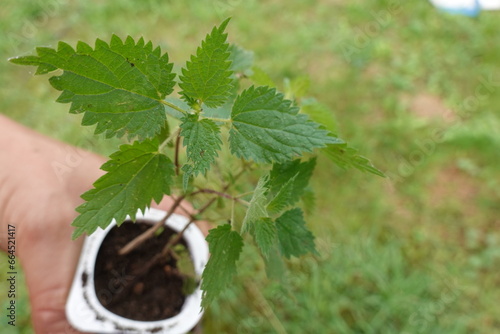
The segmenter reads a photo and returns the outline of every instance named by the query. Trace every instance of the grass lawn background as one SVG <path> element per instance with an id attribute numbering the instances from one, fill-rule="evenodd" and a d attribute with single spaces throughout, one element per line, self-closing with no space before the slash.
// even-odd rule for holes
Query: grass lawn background
<path id="1" fill-rule="evenodd" d="M 35 45 L 55 46 L 60 39 L 74 46 L 79 39 L 92 44 L 96 37 L 109 41 L 110 35 L 144 37 L 168 51 L 172 61 L 182 64 L 209 30 L 228 16 L 233 17 L 228 28 L 230 41 L 255 52 L 256 63 L 278 83 L 306 75 L 312 80 L 309 94 L 328 105 L 337 121 L 342 136 L 392 178 L 386 179 L 351 170 L 344 171 L 321 159 L 313 185 L 316 192 L 316 211 L 308 216 L 309 225 L 316 235 L 320 257 L 308 256 L 287 262 L 289 271 L 283 284 L 267 279 L 262 264 L 251 247 L 245 247 L 238 276 L 231 287 L 206 313 L 203 325 L 206 333 L 492 333 L 500 329 L 500 172 L 498 165 L 500 146 L 500 12 L 484 12 L 477 18 L 447 15 L 437 11 L 426 1 L 252 1 L 230 0 L 194 1 L 81 1 L 59 0 L 47 1 L 5 0 L 0 9 L 0 55 L 0 104 L 2 113 L 32 128 L 64 141 L 110 155 L 117 142 L 93 137 L 92 129 L 79 127 L 81 117 L 67 114 L 68 106 L 54 102 L 59 93 L 47 84 L 47 76 L 33 77 L 34 69 L 7 64 L 8 57 L 34 52 Z M 31 333 L 27 295 L 21 280 L 17 327 L 4 329 L 5 319 L 0 324 L 3 333 Z M 0 281 L 0 307 L 6 309 L 6 281 Z M 6 271 L 3 253 L 0 271 L 3 276 Z"/>

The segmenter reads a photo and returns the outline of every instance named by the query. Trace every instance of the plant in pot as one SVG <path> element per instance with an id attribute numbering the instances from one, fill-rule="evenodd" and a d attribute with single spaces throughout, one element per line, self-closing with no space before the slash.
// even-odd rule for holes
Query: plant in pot
<path id="1" fill-rule="evenodd" d="M 77 329 L 88 332 L 109 333 L 121 332 L 182 333 L 189 331 L 200 319 L 202 312 L 227 286 L 236 272 L 236 265 L 245 242 L 252 242 L 257 246 L 267 266 L 282 259 L 315 252 L 314 237 L 305 224 L 302 197 L 310 192 L 308 183 L 316 163 L 315 149 L 342 167 L 353 167 L 379 175 L 384 175 L 336 135 L 336 125 L 329 110 L 315 100 L 303 98 L 309 83 L 305 78 L 284 81 L 285 94 L 278 92 L 273 81 L 261 70 L 253 65 L 253 54 L 227 42 L 227 19 L 209 33 L 181 70 L 179 76 L 175 74 L 167 53 L 142 38 L 136 41 L 131 36 L 123 40 L 113 34 L 109 43 L 97 38 L 94 48 L 81 41 L 74 47 L 60 41 L 57 49 L 42 47 L 36 49 L 38 55 L 10 58 L 12 63 L 38 66 L 36 74 L 45 74 L 59 69 L 63 72 L 48 79 L 52 86 L 62 92 L 56 102 L 71 103 L 70 113 L 83 114 L 82 125 L 96 125 L 95 133 L 111 137 L 120 137 L 127 141 L 101 168 L 107 173 L 93 183 L 95 187 L 81 196 L 86 202 L 77 208 L 79 215 L 74 221 L 74 238 L 87 234 L 67 306 L 68 318 Z M 175 200 L 167 213 L 149 208 L 154 200 L 157 204 L 167 194 Z M 219 224 L 210 230 L 206 240 L 193 222 L 206 219 Z M 195 204 L 194 212 L 184 209 L 185 200 Z M 175 209 L 184 211 L 184 216 L 174 214 Z"/>

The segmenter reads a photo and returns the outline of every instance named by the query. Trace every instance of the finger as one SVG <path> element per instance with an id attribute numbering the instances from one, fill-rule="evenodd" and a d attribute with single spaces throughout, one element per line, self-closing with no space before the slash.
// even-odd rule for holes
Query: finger
<path id="1" fill-rule="evenodd" d="M 70 236 L 72 231 L 68 222 L 65 229 L 61 223 L 57 229 L 43 229 L 36 224 L 25 227 L 19 237 L 19 258 L 25 274 L 27 287 L 29 291 L 33 326 L 36 333 L 46 334 L 51 333 L 79 333 L 73 329 L 67 321 L 65 313 L 65 305 L 82 245 L 83 238 L 73 241 Z"/>

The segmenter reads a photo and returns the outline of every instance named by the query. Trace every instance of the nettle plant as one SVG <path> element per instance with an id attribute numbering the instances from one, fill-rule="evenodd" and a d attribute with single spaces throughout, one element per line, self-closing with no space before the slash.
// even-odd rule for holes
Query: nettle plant
<path id="1" fill-rule="evenodd" d="M 38 46 L 36 56 L 23 56 L 10 59 L 12 63 L 38 66 L 36 75 L 62 70 L 62 74 L 49 78 L 52 87 L 62 92 L 56 102 L 71 103 L 70 113 L 83 114 L 82 125 L 96 125 L 95 133 L 111 137 L 125 137 L 130 143 L 121 146 L 102 167 L 106 174 L 93 183 L 95 187 L 81 196 L 86 202 L 77 208 L 79 215 L 72 224 L 75 228 L 73 238 L 105 228 L 115 219 L 118 225 L 129 217 L 134 221 L 138 210 L 144 211 L 154 201 L 158 204 L 166 194 L 172 196 L 175 200 L 166 217 L 119 251 L 126 254 L 143 242 L 158 233 L 170 214 L 186 199 L 191 201 L 200 194 L 211 197 L 190 214 L 191 222 L 205 219 L 203 214 L 217 202 L 227 200 L 231 202 L 231 209 L 225 223 L 210 230 L 207 239 L 211 256 L 202 275 L 203 306 L 207 306 L 231 282 L 245 240 L 254 241 L 267 264 L 279 259 L 316 252 L 313 235 L 306 226 L 301 199 L 304 194 L 309 194 L 308 183 L 316 163 L 313 151 L 318 148 L 341 167 L 353 167 L 380 175 L 384 175 L 336 135 L 335 123 L 329 110 L 315 100 L 301 98 L 310 83 L 303 78 L 285 82 L 286 97 L 277 91 L 271 79 L 261 70 L 253 66 L 253 54 L 227 42 L 227 19 L 219 27 L 214 27 L 177 75 L 173 71 L 168 55 L 142 38 L 136 41 L 129 36 L 124 41 L 114 34 L 109 43 L 97 38 L 94 48 L 83 42 L 77 42 L 76 49 L 61 41 L 56 49 Z M 182 237 L 182 232 L 171 239 L 157 257 L 168 256 Z M 259 182 L 240 184 L 242 174 L 261 172 Z M 216 184 L 219 188 L 209 188 L 206 184 Z M 236 189 L 247 189 L 242 193 L 235 193 Z M 174 96 L 176 83 L 180 88 Z M 239 209 L 241 219 L 235 219 Z M 155 263 L 153 258 L 146 266 Z"/>

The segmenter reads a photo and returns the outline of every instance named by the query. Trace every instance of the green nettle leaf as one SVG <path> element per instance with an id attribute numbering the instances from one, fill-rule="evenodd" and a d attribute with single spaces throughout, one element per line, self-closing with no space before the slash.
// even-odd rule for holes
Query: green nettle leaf
<path id="1" fill-rule="evenodd" d="M 254 191 L 248 208 L 242 224 L 241 232 L 244 233 L 249 231 L 252 232 L 254 223 L 261 218 L 269 216 L 266 210 L 266 206 L 268 201 L 266 194 L 268 189 L 266 185 L 269 179 L 269 175 L 267 174 L 260 178 L 258 183 Z"/>
<path id="2" fill-rule="evenodd" d="M 286 274 L 286 266 L 283 258 L 281 255 L 278 242 L 275 242 L 269 251 L 268 256 L 263 258 L 265 264 L 265 268 L 266 272 L 268 278 L 279 281 L 285 284 Z"/>
<path id="3" fill-rule="evenodd" d="M 293 193 L 295 184 L 296 177 L 298 176 L 298 173 L 290 179 L 285 184 L 278 192 L 270 202 L 267 206 L 267 211 L 271 214 L 279 213 L 289 205 L 293 204 L 296 194 Z"/>
<path id="4" fill-rule="evenodd" d="M 220 136 L 220 130 L 218 125 L 213 121 L 209 119 L 202 119 L 200 120 L 198 115 L 188 115 L 182 119 L 181 130 L 181 135 L 183 138 L 183 145 L 187 147 L 187 158 L 193 163 L 192 168 L 188 169 L 190 173 L 196 175 L 200 173 L 204 174 L 210 167 L 217 156 L 217 152 L 220 148 L 222 143 Z"/>
<path id="5" fill-rule="evenodd" d="M 291 95 L 295 99 L 304 97 L 308 92 L 311 84 L 310 80 L 308 76 L 302 76 L 300 77 L 295 78 L 292 80 L 288 79 L 284 79 L 285 91 L 287 94 L 287 96 Z"/>
<path id="6" fill-rule="evenodd" d="M 318 102 L 313 98 L 302 100 L 301 111 L 310 116 L 312 120 L 319 123 L 332 133 L 338 133 L 337 123 L 331 110 L 325 105 Z M 338 139 L 340 144 L 344 142 L 340 139 Z"/>
<path id="7" fill-rule="evenodd" d="M 316 158 L 311 158 L 310 160 L 303 162 L 299 159 L 298 159 L 280 164 L 273 164 L 273 168 L 270 173 L 270 181 L 268 186 L 271 194 L 276 194 L 275 196 L 284 191 L 285 186 L 290 188 L 288 201 L 285 204 L 291 205 L 297 202 L 304 193 L 314 170 L 316 163 Z M 291 178 L 294 181 L 290 184 Z"/>
<path id="8" fill-rule="evenodd" d="M 230 55 L 229 59 L 231 62 L 231 70 L 234 72 L 238 72 L 243 73 L 249 71 L 252 67 L 254 59 L 254 52 L 246 50 L 232 43 L 229 48 Z"/>
<path id="9" fill-rule="evenodd" d="M 333 144 L 329 144 L 326 148 L 322 149 L 322 152 L 340 167 L 345 169 L 349 167 L 353 167 L 365 172 L 369 172 L 380 176 L 385 177 L 384 173 L 374 167 L 370 160 L 358 154 L 358 150 L 348 146 L 348 144 L 338 137 L 337 142 Z M 329 108 L 313 99 L 306 99 L 303 103 L 301 110 L 310 116 L 312 120 L 316 121 L 332 133 L 337 133 L 338 130 L 336 121 Z"/>
<path id="10" fill-rule="evenodd" d="M 370 160 L 358 154 L 358 150 L 348 146 L 349 145 L 339 138 L 337 138 L 338 142 L 334 144 L 326 145 L 328 146 L 321 151 L 340 167 L 345 169 L 349 167 L 353 167 L 365 172 L 369 172 L 380 176 L 385 177 L 384 173 L 374 167 Z M 338 131 L 336 122 L 330 110 L 324 105 L 312 99 L 305 100 L 300 110 L 309 115 L 311 119 L 321 124 L 328 130 L 335 134 Z"/>
<path id="11" fill-rule="evenodd" d="M 76 209 L 80 214 L 72 224 L 76 229 L 73 234 L 73 239 L 84 233 L 91 234 L 99 227 L 105 229 L 115 218 L 118 224 L 124 221 L 128 214 L 134 221 L 138 209 L 143 210 L 150 205 L 153 199 L 157 204 L 162 200 L 163 196 L 170 193 L 170 187 L 174 173 L 173 165 L 168 157 L 158 152 L 159 142 L 155 140 L 147 140 L 129 145 L 122 145 L 119 151 L 112 154 L 111 159 L 100 168 L 107 172 L 94 183 L 94 189 L 86 192 L 81 197 L 87 201 Z"/>
<path id="12" fill-rule="evenodd" d="M 276 240 L 277 234 L 276 226 L 271 218 L 265 217 L 267 218 L 262 218 L 257 221 L 253 224 L 254 229 L 254 233 L 253 235 L 256 242 L 265 258 L 268 258 Z"/>
<path id="13" fill-rule="evenodd" d="M 187 191 L 192 184 L 193 178 L 192 179 L 194 169 L 192 165 L 185 164 L 182 168 L 183 172 L 184 172 L 182 176 L 182 185 L 184 192 L 188 192 Z"/>
<path id="14" fill-rule="evenodd" d="M 386 177 L 384 173 L 375 167 L 373 165 L 370 160 L 358 154 L 358 150 L 354 148 L 349 147 L 347 143 L 335 145 L 328 145 L 326 149 L 325 147 L 322 151 L 324 154 L 340 167 L 345 169 L 351 167 L 353 167 L 359 170 L 364 172 L 368 172 L 382 177 Z"/>
<path id="15" fill-rule="evenodd" d="M 189 110 L 190 106 L 184 101 L 179 98 L 171 96 L 169 96 L 163 100 L 183 110 Z M 165 105 L 165 111 L 166 113 L 174 118 L 178 119 L 182 119 L 185 115 L 185 113 L 171 107 L 172 106 Z"/>
<path id="16" fill-rule="evenodd" d="M 267 86 L 272 88 L 276 88 L 276 84 L 266 72 L 260 68 L 255 66 L 253 66 L 251 70 L 252 74 L 251 73 L 250 77 L 253 83 L 259 86 Z"/>
<path id="17" fill-rule="evenodd" d="M 232 107 L 240 89 L 238 80 L 234 78 L 233 82 L 233 86 L 230 91 L 226 101 L 224 104 L 215 108 L 207 107 L 205 106 L 200 114 L 202 116 L 208 118 L 212 118 L 223 119 L 229 121 L 231 117 L 231 113 Z"/>
<path id="18" fill-rule="evenodd" d="M 317 254 L 315 247 L 313 234 L 307 229 L 303 216 L 302 210 L 299 208 L 294 208 L 284 213 L 283 215 L 276 219 L 276 228 L 277 228 L 279 244 L 282 255 L 289 259 L 292 255 L 298 257 L 309 252 Z"/>
<path id="19" fill-rule="evenodd" d="M 243 247 L 243 238 L 236 232 L 231 230 L 231 225 L 226 224 L 210 230 L 206 239 L 209 244 L 209 249 L 211 256 L 203 272 L 201 289 L 203 290 L 203 297 L 202 306 L 206 308 L 220 293 L 226 289 L 236 271 L 236 263 L 239 257 Z"/>
<path id="20" fill-rule="evenodd" d="M 229 45 L 226 41 L 227 35 L 224 31 L 230 19 L 226 19 L 219 27 L 215 27 L 202 43 L 201 47 L 198 48 L 195 56 L 193 55 L 182 70 L 181 81 L 179 85 L 182 89 L 181 94 L 190 105 L 197 101 L 204 104 L 209 107 L 217 107 L 223 105 L 227 99 L 232 86 L 232 73 L 231 68 Z"/>
<path id="21" fill-rule="evenodd" d="M 314 192 L 313 189 L 312 189 L 308 187 L 304 192 L 304 193 L 301 198 L 303 205 L 304 210 L 306 214 L 310 214 L 313 213 L 316 207 L 316 197 Z"/>
<path id="22" fill-rule="evenodd" d="M 298 114 L 298 108 L 293 106 L 289 100 L 285 100 L 282 94 L 268 87 L 260 87 L 256 88 L 252 86 L 237 97 L 232 110 L 232 126 L 229 137 L 231 152 L 237 156 L 245 159 L 268 163 L 289 161 L 294 155 L 300 155 L 304 152 L 311 152 L 314 148 L 323 147 L 330 143 L 336 143 L 336 138 L 330 136 L 328 131 L 320 129 L 320 125 L 309 120 L 306 114 Z"/>
<path id="23" fill-rule="evenodd" d="M 57 101 L 61 103 L 72 103 L 70 113 L 84 113 L 82 125 L 97 125 L 95 133 L 106 133 L 107 137 L 128 135 L 129 138 L 137 136 L 141 139 L 153 137 L 158 134 L 166 119 L 162 100 L 173 91 L 175 73 L 172 73 L 173 64 L 169 63 L 168 54 L 162 54 L 159 47 L 154 49 L 151 42 L 145 43 L 142 38 L 136 42 L 129 36 L 124 42 L 114 34 L 109 44 L 99 39 L 96 40 L 94 49 L 84 42 L 78 42 L 76 50 L 64 42 L 59 42 L 57 50 L 45 47 L 36 48 L 38 56 L 29 56 L 10 59 L 13 63 L 38 66 L 36 74 L 43 74 L 59 69 L 63 70 L 62 75 L 50 77 L 50 82 L 55 89 L 62 91 Z"/>
<path id="24" fill-rule="evenodd" d="M 221 106 L 216 108 L 211 108 L 207 107 L 203 108 L 203 112 L 202 110 L 201 116 L 208 118 L 215 118 L 229 121 L 230 119 L 231 109 L 234 102 L 235 96 L 229 96 L 227 101 Z"/>

